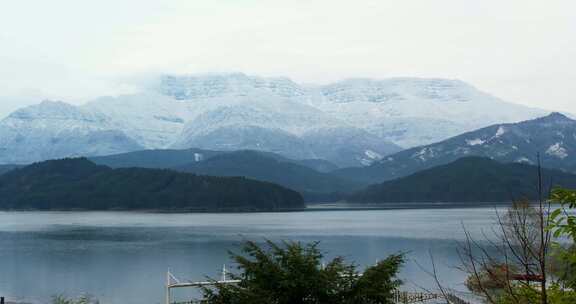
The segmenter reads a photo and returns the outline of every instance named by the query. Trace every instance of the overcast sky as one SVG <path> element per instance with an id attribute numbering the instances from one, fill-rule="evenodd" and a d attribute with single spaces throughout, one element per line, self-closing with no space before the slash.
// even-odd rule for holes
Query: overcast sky
<path id="1" fill-rule="evenodd" d="M 406 76 L 458 78 L 506 100 L 527 105 L 576 113 L 576 1 L 571 0 L 314 0 L 51 0 L 0 0 L 0 116 L 20 106 L 48 98 L 80 103 L 96 96 L 130 91 L 132 79 L 155 73 L 193 73 L 238 71 L 265 76 L 288 76 L 299 82 L 324 83 L 349 77 L 367 77 L 380 78 Z"/>

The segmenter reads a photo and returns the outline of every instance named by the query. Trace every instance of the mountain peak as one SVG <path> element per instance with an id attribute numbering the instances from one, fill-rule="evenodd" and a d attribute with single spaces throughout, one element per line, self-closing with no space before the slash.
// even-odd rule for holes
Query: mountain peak
<path id="1" fill-rule="evenodd" d="M 549 123 L 564 122 L 568 122 L 572 123 L 576 122 L 576 121 L 561 113 L 557 112 L 553 112 L 548 115 L 537 119 L 534 121 Z"/>
<path id="2" fill-rule="evenodd" d="M 557 112 L 553 112 L 549 115 L 548 116 L 549 118 L 558 119 L 568 120 L 572 120 L 567 116 L 561 113 Z"/>
<path id="3" fill-rule="evenodd" d="M 9 115 L 10 118 L 23 119 L 39 118 L 56 117 L 60 117 L 81 116 L 82 112 L 76 106 L 60 101 L 44 100 L 38 104 L 25 107 L 17 110 Z"/>
<path id="4" fill-rule="evenodd" d="M 76 107 L 72 105 L 62 101 L 55 100 L 43 99 L 39 104 L 26 107 L 25 109 L 39 109 L 43 110 L 52 109 L 76 109 Z"/>

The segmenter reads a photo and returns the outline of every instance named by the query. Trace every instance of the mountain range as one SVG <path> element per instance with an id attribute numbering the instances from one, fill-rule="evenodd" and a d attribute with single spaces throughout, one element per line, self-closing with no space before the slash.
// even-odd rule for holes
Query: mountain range
<path id="1" fill-rule="evenodd" d="M 367 166 L 384 160 L 386 156 L 411 147 L 429 144 L 469 131 L 501 122 L 515 122 L 544 115 L 545 111 L 508 103 L 483 92 L 461 81 L 445 79 L 395 78 L 381 80 L 363 79 L 351 79 L 325 85 L 302 85 L 285 78 L 266 78 L 235 73 L 204 75 L 163 75 L 152 84 L 143 86 L 138 93 L 94 99 L 79 107 L 60 102 L 49 101 L 17 110 L 0 121 L 0 164 L 23 164 L 49 159 L 76 156 L 101 156 L 148 149 L 179 149 L 198 148 L 208 150 L 257 150 L 277 153 L 293 159 L 324 159 L 340 167 Z"/>
<path id="2" fill-rule="evenodd" d="M 539 155 L 542 166 L 569 172 L 576 172 L 576 121 L 562 114 L 554 113 L 547 116 L 517 123 L 503 124 L 497 124 L 459 135 L 440 142 L 408 149 L 386 157 L 378 162 L 366 167 L 345 168 L 335 171 L 336 175 L 369 183 L 378 183 L 406 176 L 425 169 L 447 164 L 463 157 L 476 156 L 489 158 L 502 162 L 516 163 L 537 164 Z"/>
<path id="3" fill-rule="evenodd" d="M 495 160 L 504 163 L 523 163 L 529 165 L 536 165 L 539 159 L 543 167 L 572 173 L 576 172 L 576 121 L 558 113 L 553 113 L 547 116 L 517 123 L 497 124 L 462 134 L 434 144 L 417 147 L 391 154 L 368 166 L 360 166 L 341 169 L 335 164 L 323 159 L 292 159 L 276 153 L 252 150 L 222 151 L 193 148 L 180 150 L 174 149 L 145 150 L 102 156 L 89 157 L 94 163 L 114 168 L 133 168 L 164 169 L 213 176 L 240 176 L 277 184 L 300 192 L 308 202 L 340 200 L 348 193 L 356 191 L 371 184 L 376 184 L 405 177 L 422 171 L 451 163 L 459 159 L 474 156 Z M 14 165 L 0 166 L 0 174 L 14 168 Z M 316 141 L 319 146 L 323 146 L 320 136 Z M 354 133 L 343 135 L 353 137 Z M 327 149 L 326 154 L 333 152 Z"/>

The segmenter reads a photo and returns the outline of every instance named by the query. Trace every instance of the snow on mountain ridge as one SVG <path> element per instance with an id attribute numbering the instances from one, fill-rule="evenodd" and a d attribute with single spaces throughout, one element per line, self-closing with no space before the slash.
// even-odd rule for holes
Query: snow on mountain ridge
<path id="1" fill-rule="evenodd" d="M 115 129 L 122 130 L 141 145 L 147 148 L 164 148 L 174 142 L 180 133 L 186 121 L 190 120 L 191 114 L 186 105 L 163 95 L 151 93 L 142 94 L 126 95 L 115 97 L 102 97 L 92 101 L 80 107 L 81 109 L 108 117 Z"/>
<path id="2" fill-rule="evenodd" d="M 27 107 L 16 111 L 0 122 L 0 161 L 4 163 L 26 163 L 48 159 L 86 155 L 103 155 L 136 150 L 143 148 L 123 132 L 115 128 L 108 118 L 98 113 L 90 112 L 62 102 L 45 101 L 39 104 Z"/>
<path id="3" fill-rule="evenodd" d="M 113 129 L 109 121 L 106 116 L 88 111 L 84 111 L 77 107 L 63 102 L 46 100 L 38 104 L 25 107 L 12 113 L 0 122 L 0 126 L 15 129 L 21 128 L 25 129 L 29 125 L 38 128 L 49 128 L 54 131 L 75 129 L 100 130 Z"/>
<path id="4" fill-rule="evenodd" d="M 101 122 L 105 122 L 105 117 L 101 116 L 85 111 L 80 110 L 78 107 L 59 101 L 45 100 L 38 104 L 25 107 L 17 110 L 8 115 L 7 118 L 12 119 L 26 120 L 39 119 L 59 119 L 63 120 L 74 119 L 80 119 L 88 121 Z"/>
<path id="5" fill-rule="evenodd" d="M 418 78 L 393 78 L 378 80 L 362 78 L 356 78 L 340 81 L 335 83 L 320 87 L 323 94 L 330 100 L 337 103 L 354 102 L 401 102 L 416 98 L 426 98 L 433 99 L 437 101 L 451 101 L 453 100 L 463 102 L 470 101 L 470 95 L 474 94 L 478 91 L 471 86 L 459 80 L 431 78 L 432 79 Z"/>
<path id="6" fill-rule="evenodd" d="M 285 97 L 289 98 L 304 95 L 307 90 L 287 78 L 265 78 L 253 76 L 248 76 L 242 73 L 233 73 L 231 74 L 194 75 L 178 76 L 165 75 L 160 78 L 160 83 L 158 88 L 159 92 L 165 95 L 173 97 L 178 100 L 190 100 L 226 96 L 244 96 L 255 90 L 261 90 L 273 93 L 281 97 Z"/>
<path id="7" fill-rule="evenodd" d="M 185 102 L 192 102 L 214 98 L 225 99 L 229 102 L 250 96 L 255 100 L 266 100 L 275 105 L 274 99 L 289 99 L 295 102 L 312 106 L 344 124 L 362 128 L 406 148 L 442 140 L 454 135 L 496 123 L 515 122 L 538 117 L 548 112 L 505 102 L 491 95 L 487 94 L 460 80 L 432 78 L 392 78 L 379 80 L 358 78 L 344 80 L 327 85 L 309 86 L 300 85 L 286 78 L 266 78 L 246 75 L 241 73 L 202 76 L 194 75 L 177 76 L 173 75 L 162 76 L 158 91 Z"/>
<path id="8" fill-rule="evenodd" d="M 302 137 L 316 130 L 339 130 L 322 134 L 327 147 L 316 147 L 313 151 L 324 151 L 324 155 L 312 155 L 316 157 L 328 156 L 330 150 L 341 151 L 331 157 L 341 159 L 346 165 L 351 157 L 344 157 L 348 148 L 341 138 L 354 139 L 353 158 L 359 164 L 372 161 L 366 151 L 384 156 L 398 148 L 393 143 L 405 148 L 439 141 L 458 134 L 495 123 L 514 122 L 539 116 L 546 112 L 504 102 L 459 80 L 414 78 L 366 79 L 349 79 L 326 85 L 310 86 L 301 85 L 287 78 L 269 78 L 234 73 L 203 75 L 165 75 L 160 77 L 157 83 L 136 94 L 99 98 L 78 107 L 57 102 L 46 102 L 16 111 L 0 123 L 0 131 L 21 135 L 10 137 L 13 141 L 0 143 L 0 149 L 19 144 L 18 138 L 28 136 L 42 140 L 32 135 L 31 130 L 41 130 L 43 134 L 58 141 L 60 131 L 66 132 L 66 137 L 78 138 L 94 131 L 118 132 L 112 138 L 122 138 L 124 148 L 131 149 L 136 146 L 145 148 L 190 147 L 213 144 L 223 146 L 224 142 L 205 138 L 213 134 L 231 139 L 236 135 L 245 137 L 254 134 L 260 137 L 258 144 L 247 139 L 234 141 L 239 147 L 226 146 L 230 149 L 241 148 L 246 145 L 268 146 L 263 141 L 268 140 L 270 147 L 289 149 L 290 145 L 281 145 L 270 136 L 281 134 L 295 145 L 303 143 L 291 137 Z M 287 152 L 296 155 L 310 154 L 306 146 Z M 239 134 L 233 128 L 245 128 Z M 354 133 L 361 130 L 356 140 Z M 373 145 L 380 140 L 384 145 Z M 111 143 L 116 139 L 104 138 Z M 267 133 L 264 129 L 275 130 Z"/>

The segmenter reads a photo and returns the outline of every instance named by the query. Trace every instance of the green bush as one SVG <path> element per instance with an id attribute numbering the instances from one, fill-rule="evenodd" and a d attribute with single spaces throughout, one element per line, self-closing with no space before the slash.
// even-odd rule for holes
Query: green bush
<path id="1" fill-rule="evenodd" d="M 269 240 L 264 247 L 252 242 L 245 242 L 242 248 L 242 254 L 231 254 L 240 273 L 231 276 L 232 279 L 240 280 L 239 284 L 218 284 L 213 288 L 206 288 L 202 290 L 207 303 L 216 304 L 349 304 L 357 303 L 370 304 L 384 304 L 393 303 L 394 291 L 402 284 L 397 277 L 399 269 L 404 262 L 404 256 L 400 254 L 390 256 L 376 265 L 366 269 L 362 275 L 358 271 L 356 265 L 347 263 L 340 257 L 335 258 L 325 265 L 322 264 L 323 255 L 318 248 L 318 243 L 306 244 L 295 242 L 285 242 L 279 245 Z"/>

